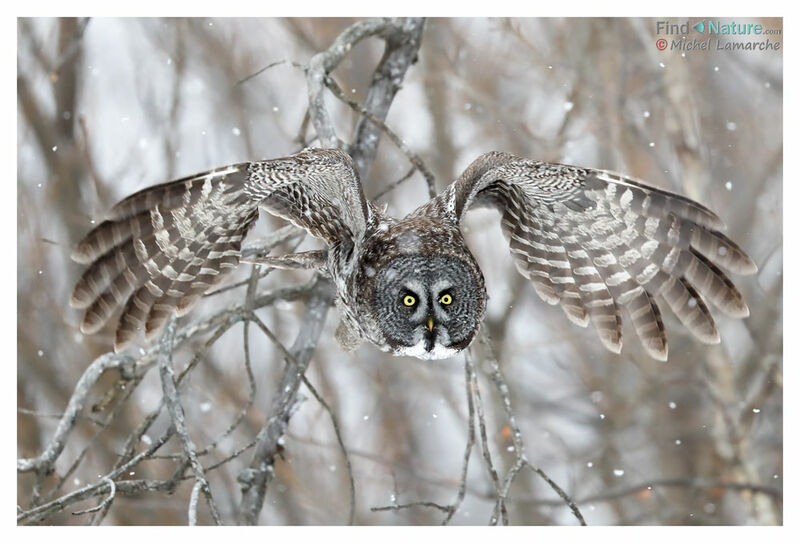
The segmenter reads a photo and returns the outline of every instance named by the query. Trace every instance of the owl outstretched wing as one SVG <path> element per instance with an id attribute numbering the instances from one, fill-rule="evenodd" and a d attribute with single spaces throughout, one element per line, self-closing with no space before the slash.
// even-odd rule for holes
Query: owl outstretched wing
<path id="1" fill-rule="evenodd" d="M 719 343 L 719 334 L 705 300 L 709 300 L 724 313 L 737 318 L 750 315 L 742 296 L 722 269 L 739 274 L 755 274 L 757 266 L 734 242 L 720 232 L 726 227 L 714 213 L 688 198 L 663 191 L 610 172 L 522 159 L 505 153 L 492 152 L 481 156 L 437 198 L 440 211 L 459 224 L 466 211 L 477 206 L 493 206 L 501 212 L 502 228 L 519 271 L 532 282 L 537 294 L 549 304 L 560 304 L 570 321 L 584 327 L 592 321 L 604 346 L 619 354 L 622 344 L 622 308 L 630 315 L 635 331 L 650 356 L 666 361 L 668 348 L 658 302 L 662 300 L 697 338 L 706 343 Z"/>
<path id="2" fill-rule="evenodd" d="M 172 312 L 185 314 L 208 289 L 239 263 L 241 243 L 257 218 L 259 206 L 305 229 L 331 246 L 352 244 L 364 232 L 371 212 L 364 198 L 358 177 L 348 154 L 338 150 L 308 150 L 290 157 L 228 166 L 145 189 L 121 201 L 109 213 L 106 220 L 91 231 L 77 246 L 72 255 L 73 260 L 89 265 L 75 287 L 70 303 L 74 307 L 86 310 L 81 326 L 83 333 L 94 333 L 103 327 L 118 310 L 122 309 L 116 329 L 114 346 L 117 351 L 129 344 L 143 327 L 148 338 L 163 326 Z"/>

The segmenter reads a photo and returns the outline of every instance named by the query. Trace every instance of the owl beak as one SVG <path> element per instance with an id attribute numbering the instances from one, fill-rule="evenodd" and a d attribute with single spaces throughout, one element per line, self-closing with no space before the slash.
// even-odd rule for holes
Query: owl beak
<path id="1" fill-rule="evenodd" d="M 432 317 L 428 317 L 427 322 L 427 326 L 428 330 L 432 332 L 434 327 L 434 321 Z"/>

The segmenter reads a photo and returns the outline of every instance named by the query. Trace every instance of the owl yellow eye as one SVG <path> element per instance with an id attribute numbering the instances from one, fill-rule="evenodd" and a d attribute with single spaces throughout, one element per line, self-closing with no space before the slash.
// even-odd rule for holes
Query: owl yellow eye
<path id="1" fill-rule="evenodd" d="M 453 300 L 451 295 L 449 294 L 445 294 L 440 297 L 440 303 L 444 305 L 449 305 L 451 304 Z"/>
<path id="2" fill-rule="evenodd" d="M 410 295 L 406 295 L 403 299 L 403 304 L 408 307 L 410 307 L 414 306 L 416 302 L 416 298 L 414 296 Z"/>

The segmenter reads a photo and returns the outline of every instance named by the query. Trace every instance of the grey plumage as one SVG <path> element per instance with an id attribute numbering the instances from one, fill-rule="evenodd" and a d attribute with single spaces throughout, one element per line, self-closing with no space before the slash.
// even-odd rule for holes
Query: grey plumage
<path id="1" fill-rule="evenodd" d="M 500 210 L 501 225 L 517 267 L 544 301 L 561 306 L 569 320 L 583 327 L 592 322 L 604 347 L 618 353 L 622 346 L 622 312 L 626 313 L 647 352 L 656 359 L 667 359 L 667 343 L 658 302 L 663 301 L 701 342 L 719 343 L 719 335 L 705 299 L 733 318 L 750 314 L 740 293 L 720 268 L 739 274 L 755 273 L 755 263 L 721 231 L 725 226 L 710 210 L 689 199 L 654 188 L 610 172 L 528 160 L 495 151 L 478 157 L 450 187 L 402 220 L 392 219 L 365 199 L 350 157 L 339 150 L 308 150 L 291 157 L 232 166 L 146 189 L 122 201 L 77 247 L 72 258 L 90 265 L 74 289 L 71 305 L 87 310 L 81 328 L 86 334 L 97 331 L 121 308 L 114 346 L 118 350 L 131 342 L 142 327 L 150 337 L 163 325 L 171 312 L 186 313 L 205 291 L 239 263 L 241 242 L 257 217 L 259 206 L 301 227 L 327 243 L 327 251 L 271 259 L 271 264 L 282 267 L 317 267 L 334 280 L 341 321 L 336 337 L 348 351 L 365 340 L 389 352 L 425 358 L 448 357 L 469 346 L 483 318 L 487 298 L 482 275 L 460 232 L 460 223 L 467 211 L 482 205 Z"/>

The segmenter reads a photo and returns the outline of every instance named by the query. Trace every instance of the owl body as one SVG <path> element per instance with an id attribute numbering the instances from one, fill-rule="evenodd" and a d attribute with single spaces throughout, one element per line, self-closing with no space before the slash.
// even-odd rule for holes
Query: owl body
<path id="1" fill-rule="evenodd" d="M 384 351 L 400 356 L 412 356 L 423 359 L 437 359 L 451 357 L 470 344 L 485 312 L 486 296 L 483 276 L 476 261 L 464 242 L 460 230 L 440 215 L 413 213 L 401 221 L 382 215 L 376 216 L 373 227 L 367 230 L 349 276 L 335 282 L 340 286 L 339 304 L 342 326 L 355 327 L 355 334 L 342 332 L 336 336 L 346 350 L 354 347 L 353 336 L 371 343 Z"/>
<path id="2" fill-rule="evenodd" d="M 666 305 L 695 337 L 706 344 L 721 341 L 708 302 L 733 318 L 748 316 L 747 304 L 726 273 L 751 274 L 758 270 L 754 262 L 726 235 L 722 221 L 702 204 L 611 172 L 524 159 L 496 151 L 479 156 L 447 189 L 401 220 L 394 219 L 364 197 L 359 178 L 349 155 L 337 149 L 310 149 L 290 157 L 233 165 L 146 189 L 123 200 L 77 245 L 72 259 L 89 265 L 77 283 L 70 304 L 86 311 L 80 330 L 93 334 L 118 312 L 114 346 L 117 351 L 132 342 L 143 327 L 146 338 L 156 334 L 172 313 L 185 314 L 201 296 L 239 262 L 241 244 L 262 209 L 297 225 L 325 243 L 328 249 L 267 260 L 266 264 L 315 267 L 329 276 L 336 287 L 340 324 L 335 337 L 346 351 L 366 341 L 391 354 L 428 359 L 451 357 L 470 345 L 485 315 L 487 295 L 481 270 L 462 237 L 461 222 L 470 209 L 487 206 L 496 209 L 515 264 L 543 301 L 561 307 L 569 321 L 583 327 L 593 324 L 601 344 L 611 352 L 621 352 L 624 315 L 647 352 L 653 359 L 667 359 L 667 342 L 659 304 Z"/>

